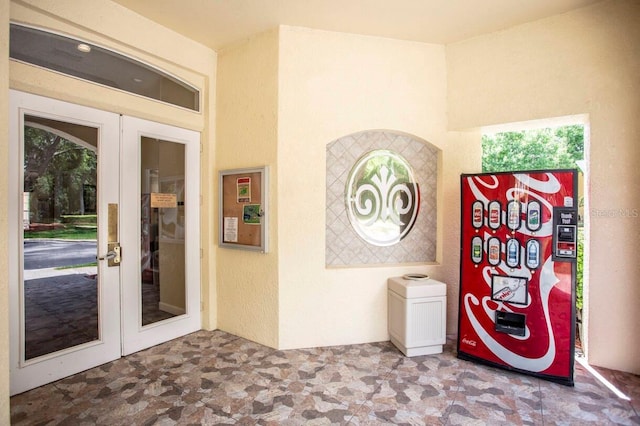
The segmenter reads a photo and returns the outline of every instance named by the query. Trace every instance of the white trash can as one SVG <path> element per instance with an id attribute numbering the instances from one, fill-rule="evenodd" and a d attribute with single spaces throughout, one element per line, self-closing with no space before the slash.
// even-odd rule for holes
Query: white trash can
<path id="1" fill-rule="evenodd" d="M 408 357 L 441 353 L 446 340 L 446 284 L 418 274 L 409 274 L 402 277 L 388 278 L 388 328 L 391 342 Z"/>

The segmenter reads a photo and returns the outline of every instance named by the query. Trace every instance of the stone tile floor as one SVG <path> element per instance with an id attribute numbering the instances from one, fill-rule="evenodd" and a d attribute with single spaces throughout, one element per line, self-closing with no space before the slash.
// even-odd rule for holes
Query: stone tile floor
<path id="1" fill-rule="evenodd" d="M 455 357 L 455 342 L 450 339 L 442 354 L 409 358 L 405 357 L 389 342 L 292 350 L 275 350 L 221 331 L 200 331 L 16 396 L 11 399 L 11 422 L 16 425 L 368 425 L 579 425 L 640 424 L 640 376 L 602 369 L 597 370 L 629 397 L 630 401 L 619 398 L 576 362 L 574 388 L 461 360 Z"/>

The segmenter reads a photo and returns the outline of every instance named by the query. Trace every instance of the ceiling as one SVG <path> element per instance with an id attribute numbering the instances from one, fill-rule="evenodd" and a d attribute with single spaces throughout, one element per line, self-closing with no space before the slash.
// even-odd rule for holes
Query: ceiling
<path id="1" fill-rule="evenodd" d="M 602 0 L 185 0 L 113 0 L 118 3 L 158 23 L 216 50 L 282 24 L 325 30 L 369 35 L 439 44 L 447 44 L 551 16 L 596 3 Z"/>

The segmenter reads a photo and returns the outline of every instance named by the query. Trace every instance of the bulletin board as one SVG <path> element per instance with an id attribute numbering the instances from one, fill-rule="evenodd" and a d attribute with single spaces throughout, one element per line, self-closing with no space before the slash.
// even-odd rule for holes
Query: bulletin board
<path id="1" fill-rule="evenodd" d="M 266 166 L 258 168 L 228 170 L 220 172 L 219 181 L 220 206 L 219 245 L 222 247 L 255 251 L 267 253 L 267 192 L 268 170 Z"/>

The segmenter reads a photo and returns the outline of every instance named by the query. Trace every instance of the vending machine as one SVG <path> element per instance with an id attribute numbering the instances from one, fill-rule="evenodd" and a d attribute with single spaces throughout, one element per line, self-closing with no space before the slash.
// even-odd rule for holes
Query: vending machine
<path id="1" fill-rule="evenodd" d="M 567 385 L 573 386 L 575 331 L 575 281 L 578 244 L 577 170 L 546 170 L 487 174 L 466 174 L 461 176 L 461 243 L 459 316 L 457 349 L 459 358 L 478 362 L 543 378 Z"/>

